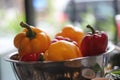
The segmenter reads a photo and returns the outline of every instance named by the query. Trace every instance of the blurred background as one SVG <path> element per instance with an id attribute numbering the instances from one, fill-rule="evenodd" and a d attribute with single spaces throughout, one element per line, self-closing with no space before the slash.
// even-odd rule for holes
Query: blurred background
<path id="1" fill-rule="evenodd" d="M 102 30 L 108 33 L 109 41 L 113 42 L 114 44 L 118 44 L 120 40 L 120 14 L 119 16 L 120 10 L 120 0 L 0 0 L 0 80 L 16 80 L 11 68 L 10 64 L 6 62 L 3 58 L 6 54 L 10 54 L 10 53 L 15 51 L 16 49 L 13 45 L 13 40 L 16 34 L 20 32 L 22 29 L 19 24 L 22 21 L 26 22 L 29 24 L 40 28 L 47 32 L 50 36 L 52 38 L 54 37 L 55 33 L 56 33 L 62 29 L 65 25 L 71 24 L 78 27 L 82 28 L 85 32 L 87 32 L 86 25 L 90 24 L 90 25 L 99 30 Z"/>

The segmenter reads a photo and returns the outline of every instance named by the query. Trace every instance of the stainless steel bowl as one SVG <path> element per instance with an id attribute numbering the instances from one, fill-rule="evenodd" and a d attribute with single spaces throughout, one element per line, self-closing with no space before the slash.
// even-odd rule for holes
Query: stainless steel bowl
<path id="1" fill-rule="evenodd" d="M 11 54 L 8 56 L 7 56 L 6 60 L 10 62 L 16 75 L 17 75 L 17 79 L 20 80 L 89 80 L 96 77 L 103 77 L 104 73 L 104 66 L 105 66 L 107 62 L 107 58 L 108 54 L 109 53 L 114 49 L 113 44 L 111 47 L 110 45 L 108 51 L 100 55 L 95 56 L 87 57 L 78 58 L 64 61 L 56 62 L 50 61 L 46 61 L 30 62 L 25 62 L 11 59 L 10 57 L 18 53 L 16 52 L 15 52 Z"/>

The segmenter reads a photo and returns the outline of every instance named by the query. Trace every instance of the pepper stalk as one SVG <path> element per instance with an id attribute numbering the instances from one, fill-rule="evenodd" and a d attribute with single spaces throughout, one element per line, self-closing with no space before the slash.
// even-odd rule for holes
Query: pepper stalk
<path id="1" fill-rule="evenodd" d="M 36 34 L 31 28 L 30 25 L 27 24 L 23 22 L 22 23 L 21 21 L 20 26 L 27 29 L 28 31 L 27 30 L 26 36 L 30 38 L 31 39 L 35 38 Z"/>

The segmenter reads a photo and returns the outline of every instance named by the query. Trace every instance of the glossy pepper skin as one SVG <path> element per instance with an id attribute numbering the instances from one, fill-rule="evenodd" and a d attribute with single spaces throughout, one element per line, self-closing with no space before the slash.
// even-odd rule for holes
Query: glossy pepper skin
<path id="1" fill-rule="evenodd" d="M 84 35 L 84 31 L 80 28 L 72 26 L 73 25 L 66 25 L 61 31 L 56 34 L 56 36 L 61 36 L 66 38 L 67 37 L 74 41 L 76 41 L 80 47 L 81 41 Z"/>
<path id="2" fill-rule="evenodd" d="M 91 56 L 98 55 L 105 52 L 107 49 L 108 41 L 108 37 L 106 33 L 102 31 L 96 31 L 89 25 L 87 25 L 87 28 L 90 28 L 92 31 L 92 33 L 89 33 L 84 36 L 82 41 L 81 44 L 80 48 L 83 55 L 84 56 Z"/>
<path id="3" fill-rule="evenodd" d="M 42 53 L 36 53 L 32 54 L 33 53 L 25 55 L 20 58 L 20 61 L 27 61 L 25 62 L 34 61 L 43 61 L 44 60 L 43 55 Z"/>
<path id="4" fill-rule="evenodd" d="M 35 27 L 33 27 L 29 25 L 22 22 L 20 24 L 22 28 L 23 26 L 24 30 L 15 36 L 14 41 L 14 45 L 18 50 L 19 56 L 21 57 L 28 54 L 41 53 L 45 51 L 46 51 L 49 46 L 51 41 L 50 42 L 50 37 L 43 31 Z"/>
<path id="5" fill-rule="evenodd" d="M 51 43 L 48 49 L 48 51 L 47 49 L 45 53 L 44 54 L 44 59 L 47 61 L 61 61 L 75 58 L 82 57 L 82 55 L 80 51 L 78 46 L 77 46 L 72 42 L 71 42 L 64 40 L 58 40 L 58 41 Z"/>

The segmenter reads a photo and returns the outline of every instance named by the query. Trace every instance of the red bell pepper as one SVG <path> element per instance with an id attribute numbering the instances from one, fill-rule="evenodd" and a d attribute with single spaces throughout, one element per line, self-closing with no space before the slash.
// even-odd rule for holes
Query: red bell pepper
<path id="1" fill-rule="evenodd" d="M 83 55 L 84 56 L 92 56 L 97 55 L 103 53 L 107 50 L 108 41 L 108 37 L 106 33 L 102 31 L 95 31 L 95 29 L 89 25 L 87 25 L 87 28 L 90 28 L 92 30 L 92 34 L 91 32 L 87 34 L 84 36 L 82 41 L 81 44 L 80 48 Z"/>
<path id="2" fill-rule="evenodd" d="M 20 58 L 20 61 L 27 61 L 25 62 L 32 61 L 43 61 L 44 59 L 43 60 L 43 55 L 40 53 L 32 53 L 34 54 L 29 54 L 25 55 Z"/>
<path id="3" fill-rule="evenodd" d="M 62 40 L 63 40 L 74 43 L 75 45 L 79 47 L 78 43 L 76 41 L 69 39 L 71 38 L 61 36 L 57 36 L 50 42 L 52 43 Z"/>

